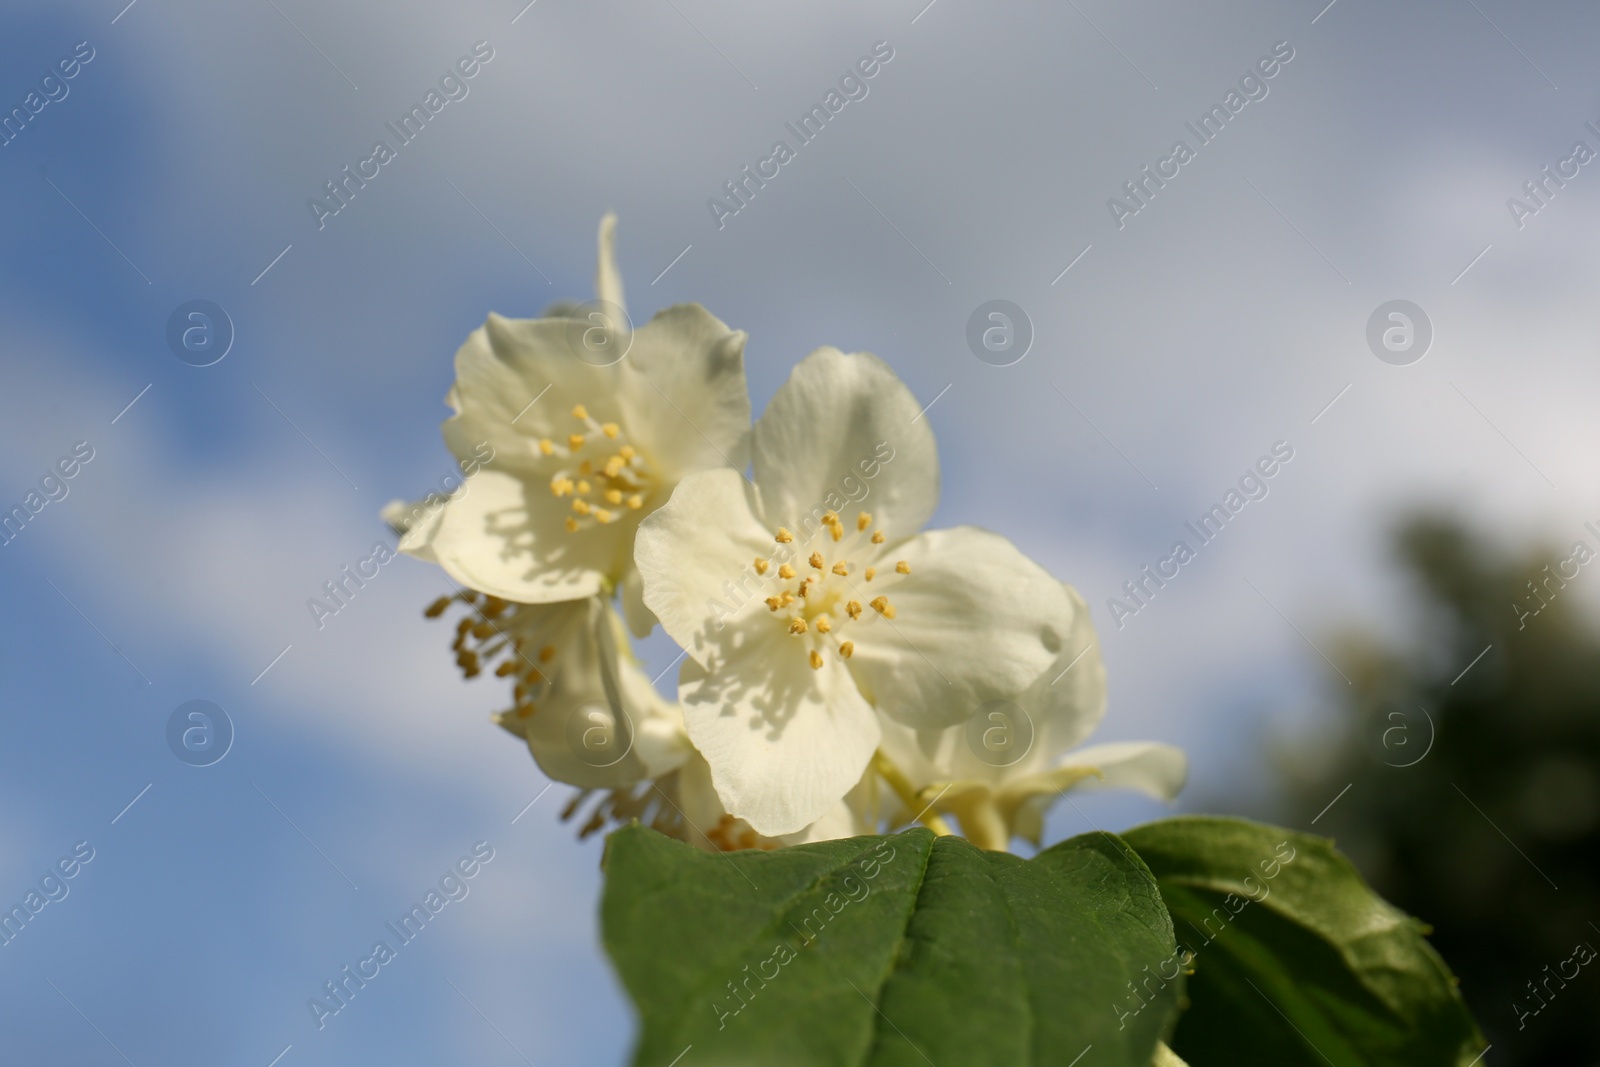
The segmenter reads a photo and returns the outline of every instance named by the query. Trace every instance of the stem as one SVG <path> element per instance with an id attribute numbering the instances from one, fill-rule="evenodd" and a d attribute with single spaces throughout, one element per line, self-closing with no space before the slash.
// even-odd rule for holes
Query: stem
<path id="1" fill-rule="evenodd" d="M 909 811 L 915 811 L 921 799 L 917 791 L 901 770 L 880 751 L 876 750 L 872 758 L 872 766 L 889 785 Z M 919 817 L 921 822 L 938 836 L 952 836 L 953 832 L 948 823 L 937 812 L 931 811 L 931 804 L 924 807 Z"/>

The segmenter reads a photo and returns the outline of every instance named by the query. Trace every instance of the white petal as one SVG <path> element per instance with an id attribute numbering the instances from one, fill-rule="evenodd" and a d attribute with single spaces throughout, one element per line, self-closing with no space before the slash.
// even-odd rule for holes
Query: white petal
<path id="1" fill-rule="evenodd" d="M 537 702 L 537 710 L 520 725 L 540 769 L 554 779 L 583 787 L 619 788 L 672 770 L 689 752 L 675 709 L 656 693 L 625 647 L 615 643 L 621 627 L 610 606 L 598 598 L 540 609 L 552 618 L 549 628 L 528 644 L 550 643 L 558 650 L 554 659 L 540 668 L 553 680 L 550 692 Z"/>
<path id="2" fill-rule="evenodd" d="M 732 330 L 697 304 L 666 308 L 634 332 L 623 366 L 630 370 L 623 380 L 624 420 L 634 443 L 649 457 L 669 483 L 692 471 L 726 465 L 742 470 L 747 465 L 751 414 L 743 357 L 746 333 Z"/>
<path id="3" fill-rule="evenodd" d="M 1153 742 L 1116 742 L 1084 747 L 1073 752 L 1060 762 L 1059 768 L 1091 767 L 1100 770 L 1100 776 L 1084 779 L 1074 787 L 1079 790 L 1130 789 L 1165 802 L 1173 801 L 1184 786 L 1187 776 L 1187 758 L 1183 750 L 1168 744 Z"/>
<path id="4" fill-rule="evenodd" d="M 562 525 L 564 514 L 545 486 L 531 486 L 509 473 L 487 468 L 474 473 L 443 509 L 435 525 L 414 527 L 401 542 L 401 550 L 415 554 L 424 544 L 450 575 L 465 586 L 519 603 L 547 603 L 584 598 L 600 592 L 604 579 L 625 557 L 628 532 L 621 523 L 569 532 Z"/>
<path id="5" fill-rule="evenodd" d="M 615 214 L 608 212 L 599 223 L 596 287 L 597 299 L 614 305 L 625 310 L 625 305 L 622 278 L 616 264 L 614 248 L 614 237 L 617 218 Z"/>
<path id="6" fill-rule="evenodd" d="M 904 538 L 919 530 L 932 515 L 939 495 L 939 468 L 933 435 L 916 399 L 886 364 L 871 354 L 846 355 L 833 348 L 821 348 L 800 362 L 772 399 L 753 431 L 753 464 L 767 519 L 796 531 L 816 529 L 823 512 L 861 505 L 891 537 Z"/>
<path id="7" fill-rule="evenodd" d="M 686 657 L 680 675 L 680 697 L 689 737 L 710 765 L 716 792 L 724 808 L 770 838 L 798 832 L 830 811 L 860 779 L 880 738 L 876 717 L 839 661 L 830 657 L 821 669 L 813 670 L 796 640 L 763 618 L 759 627 L 725 628 L 709 669 Z"/>
<path id="8" fill-rule="evenodd" d="M 871 833 L 871 829 L 863 826 L 845 801 L 841 800 L 820 819 L 796 833 L 784 835 L 780 838 L 784 845 L 795 845 L 842 839 Z"/>
<path id="9" fill-rule="evenodd" d="M 1018 773 L 1052 765 L 1061 754 L 1082 743 L 1103 720 L 1106 704 L 1106 671 L 1089 607 L 1077 590 L 1063 582 L 1062 588 L 1073 604 L 1073 626 L 1056 659 L 1030 689 L 1015 700 L 1031 717 L 1035 733 L 1034 750 L 1015 769 Z"/>
<path id="10" fill-rule="evenodd" d="M 438 561 L 431 547 L 431 542 L 441 519 L 446 497 L 436 494 L 414 503 L 397 500 L 392 501 L 382 509 L 380 516 L 400 538 L 398 549 L 417 558 L 434 563 Z"/>
<path id="11" fill-rule="evenodd" d="M 636 566 L 630 565 L 625 568 L 621 581 L 617 585 L 618 598 L 630 631 L 637 637 L 645 637 L 652 631 L 657 621 L 653 612 L 643 603 L 643 582 Z"/>
<path id="12" fill-rule="evenodd" d="M 919 728 L 946 727 L 967 721 L 990 700 L 1014 699 L 1041 679 L 1066 646 L 1075 628 L 1075 604 L 1062 585 L 1001 536 L 973 527 L 926 532 L 892 547 L 887 557 L 908 562 L 911 574 L 902 577 L 886 570 L 883 583 L 856 583 L 863 602 L 883 592 L 897 613 L 893 620 L 868 612 L 861 621 L 872 620 L 854 638 L 857 652 L 849 664 L 869 699 L 889 716 Z"/>
<path id="13" fill-rule="evenodd" d="M 757 523 L 745 478 L 733 469 L 723 468 L 692 474 L 679 483 L 668 503 L 644 519 L 635 538 L 635 559 L 644 585 L 643 602 L 660 620 L 666 632 L 695 659 L 709 667 L 711 653 L 721 642 L 723 627 L 768 611 L 762 601 L 765 580 L 755 573 L 753 560 L 772 556 L 773 534 Z"/>
<path id="14" fill-rule="evenodd" d="M 573 320 L 562 318 L 510 319 L 491 313 L 483 326 L 472 332 L 455 356 L 456 380 L 446 400 L 458 412 L 442 426 L 447 447 L 463 462 L 474 455 L 481 461 L 487 447 L 493 449 L 493 466 L 505 470 L 521 471 L 541 461 L 536 444 L 541 437 L 564 441 L 568 433 L 582 430 L 570 413 L 575 405 L 584 403 L 599 422 L 616 420 L 622 406 L 617 396 L 626 372 L 621 365 L 595 366 L 577 357 L 571 344 Z"/>

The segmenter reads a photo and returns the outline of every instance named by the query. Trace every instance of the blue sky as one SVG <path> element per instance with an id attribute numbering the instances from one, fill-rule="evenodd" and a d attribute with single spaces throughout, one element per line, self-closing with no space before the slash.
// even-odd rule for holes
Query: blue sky
<path id="1" fill-rule="evenodd" d="M 94 55 L 0 154 L 0 505 L 17 505 L 81 441 L 95 454 L 0 554 L 9 610 L 0 621 L 0 902 L 18 902 L 81 840 L 95 855 L 0 955 L 0 1024 L 18 1061 L 197 1064 L 620 1063 L 633 1025 L 596 940 L 599 842 L 577 843 L 555 816 L 565 797 L 487 717 L 503 700 L 492 680 L 463 684 L 450 661 L 448 627 L 420 616 L 446 583 L 433 567 L 398 559 L 319 631 L 304 602 L 386 536 L 377 509 L 432 487 L 452 466 L 438 435 L 454 349 L 488 312 L 532 316 L 556 299 L 591 294 L 596 221 L 614 209 L 632 313 L 695 300 L 748 334 L 749 379 L 758 412 L 796 360 L 823 343 L 884 356 L 924 401 L 940 443 L 945 489 L 936 525 L 989 525 L 1084 591 L 1100 624 L 1113 697 L 1099 740 L 1170 740 L 1194 759 L 1186 808 L 1265 795 L 1271 739 L 1315 730 L 1330 693 L 1317 646 L 1337 619 L 1360 617 L 1399 637 L 1409 625 L 1385 570 L 1383 526 L 1397 505 L 1449 501 L 1508 537 L 1537 532 L 1567 543 L 1596 515 L 1595 177 L 1585 164 L 1519 225 L 1506 203 L 1583 141 L 1600 150 L 1600 89 L 1588 47 L 1600 16 L 1580 5 L 1301 3 L 1015 5 L 623 3 L 334 4 L 101 1 L 7 7 L 0 42 L 0 105 L 14 107 L 85 40 Z M 481 840 L 495 855 L 414 943 L 319 1031 L 304 1003 Z M 1107 603 L 1280 440 L 1295 458 L 1147 607 L 1116 629 Z M 481 40 L 494 55 L 433 121 L 322 227 L 307 204 Z M 853 100 L 722 228 L 707 204 L 881 41 L 894 53 Z M 1108 201 L 1158 161 L 1280 41 L 1293 57 L 1121 227 Z M 236 731 L 226 758 L 202 769 L 175 760 L 164 739 L 172 710 L 196 698 L 224 707 Z M 195 298 L 223 306 L 237 334 L 223 361 L 196 369 L 167 350 L 167 317 Z M 1026 359 L 995 368 L 968 350 L 967 317 L 993 298 L 1022 306 L 1036 334 Z M 1393 367 L 1367 348 L 1367 318 L 1393 298 L 1421 305 L 1436 335 L 1421 361 Z M 1143 801 L 1094 796 L 1052 817 L 1053 837 L 1158 815 Z M 658 634 L 644 654 L 663 667 L 676 651 Z"/>

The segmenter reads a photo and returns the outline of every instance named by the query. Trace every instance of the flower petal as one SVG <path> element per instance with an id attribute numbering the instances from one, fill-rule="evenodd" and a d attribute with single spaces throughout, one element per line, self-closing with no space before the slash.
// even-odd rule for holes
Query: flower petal
<path id="1" fill-rule="evenodd" d="M 634 332 L 624 365 L 624 418 L 634 442 L 649 455 L 669 484 L 690 471 L 729 465 L 742 471 L 747 464 L 751 414 L 743 357 L 746 333 L 731 329 L 697 304 L 666 308 Z"/>
<path id="2" fill-rule="evenodd" d="M 598 236 L 598 254 L 596 280 L 596 296 L 599 301 L 607 302 L 625 310 L 625 305 L 622 278 L 615 259 L 614 244 L 617 216 L 609 211 L 600 221 Z"/>
<path id="3" fill-rule="evenodd" d="M 821 515 L 858 499 L 892 537 L 906 537 L 920 529 L 932 515 L 939 495 L 939 470 L 935 443 L 928 422 L 919 417 L 921 405 L 886 363 L 867 353 L 847 355 L 834 348 L 820 348 L 800 362 L 774 396 L 752 432 L 755 481 L 761 488 L 765 519 L 796 531 L 817 529 Z"/>
<path id="4" fill-rule="evenodd" d="M 645 519 L 635 538 L 635 560 L 644 585 L 643 602 L 658 617 L 667 633 L 703 665 L 710 666 L 712 653 L 722 643 L 722 628 L 768 610 L 761 602 L 762 581 L 753 568 L 754 558 L 771 556 L 775 543 L 755 518 L 747 482 L 737 470 L 722 468 L 689 475 L 679 484 L 668 502 Z"/>
<path id="5" fill-rule="evenodd" d="M 544 603 L 580 599 L 598 593 L 616 561 L 625 557 L 627 531 L 620 526 L 597 526 L 569 534 L 562 526 L 563 513 L 552 505 L 547 488 L 529 485 L 513 475 L 487 467 L 473 474 L 440 512 L 436 522 L 416 524 L 401 541 L 401 550 L 415 555 L 428 550 L 452 577 L 470 588 L 520 603 Z"/>
<path id="6" fill-rule="evenodd" d="M 1045 813 L 1058 797 L 1071 790 L 1130 789 L 1169 803 L 1185 785 L 1188 759 L 1182 750 L 1170 745 L 1152 742 L 1117 742 L 1086 747 L 1071 753 L 1056 768 L 1012 782 L 1005 787 L 1001 807 L 1010 810 L 1013 833 L 1039 845 Z"/>
<path id="7" fill-rule="evenodd" d="M 779 626 L 725 627 L 708 669 L 687 657 L 680 672 L 680 696 L 688 735 L 710 765 L 715 789 L 724 808 L 765 836 L 776 837 L 799 832 L 828 813 L 858 783 L 880 739 L 876 715 L 857 690 L 849 673 L 834 659 L 815 671 Z"/>
<path id="8" fill-rule="evenodd" d="M 895 611 L 894 618 L 868 613 L 850 665 L 864 692 L 878 708 L 899 721 L 919 728 L 946 727 L 966 721 L 992 699 L 1014 700 L 1041 679 L 1066 646 L 1076 627 L 1077 606 L 1060 583 L 1001 536 L 973 527 L 926 532 L 892 547 L 891 556 L 908 563 L 909 575 L 887 574 L 882 591 Z M 862 581 L 862 601 L 876 594 L 875 588 Z"/>

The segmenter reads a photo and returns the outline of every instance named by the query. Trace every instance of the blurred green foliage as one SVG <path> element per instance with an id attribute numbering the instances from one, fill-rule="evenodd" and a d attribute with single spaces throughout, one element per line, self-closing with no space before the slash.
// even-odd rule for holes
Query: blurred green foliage
<path id="1" fill-rule="evenodd" d="M 1600 593 L 1600 561 L 1587 562 L 1600 539 L 1583 529 L 1569 542 L 1514 552 L 1497 546 L 1453 516 L 1431 513 L 1406 519 L 1394 537 L 1398 561 L 1411 585 L 1404 639 L 1383 638 L 1397 627 L 1346 630 L 1330 652 L 1341 673 L 1329 687 L 1342 705 L 1333 734 L 1284 754 L 1284 785 L 1290 811 L 1276 813 L 1291 824 L 1332 836 L 1382 896 L 1433 926 L 1432 942 L 1460 979 L 1463 994 L 1493 1046 L 1487 1063 L 1571 1067 L 1600 1063 L 1600 962 L 1581 964 L 1580 943 L 1600 948 L 1600 641 L 1581 603 Z M 1311 827 L 1311 822 L 1348 783 L 1350 789 Z"/>

